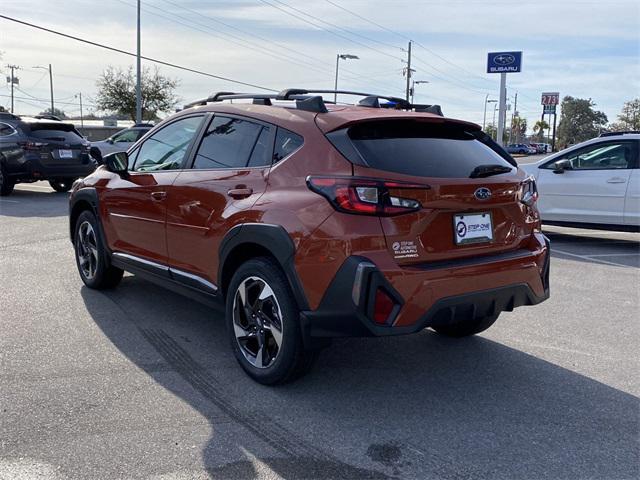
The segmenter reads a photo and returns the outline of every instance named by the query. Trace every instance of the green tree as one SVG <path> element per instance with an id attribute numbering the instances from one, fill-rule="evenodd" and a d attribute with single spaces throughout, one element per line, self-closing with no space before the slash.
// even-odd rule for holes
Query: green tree
<path id="1" fill-rule="evenodd" d="M 96 105 L 100 110 L 114 112 L 124 115 L 135 121 L 136 117 L 136 78 L 132 67 L 124 70 L 109 65 L 97 81 L 98 93 L 96 99 Z M 172 111 L 178 100 L 174 92 L 179 83 L 178 80 L 161 75 L 158 69 L 143 68 L 141 80 L 142 100 L 142 119 L 147 120 L 156 120 L 159 112 L 167 112 Z"/>
<path id="2" fill-rule="evenodd" d="M 491 124 L 488 124 L 485 129 L 485 133 L 495 140 L 497 135 L 497 130 L 495 125 Z"/>
<path id="3" fill-rule="evenodd" d="M 550 127 L 548 123 L 546 121 L 542 120 L 537 120 L 533 128 L 533 131 L 537 136 L 539 142 L 543 142 L 544 138 L 544 131 L 549 129 Z"/>
<path id="4" fill-rule="evenodd" d="M 64 111 L 55 107 L 52 112 L 51 108 L 48 108 L 41 112 L 40 111 L 40 115 L 53 115 L 61 119 L 65 119 L 68 118 Z"/>
<path id="5" fill-rule="evenodd" d="M 527 126 L 527 120 L 518 116 L 513 117 L 511 125 L 512 137 L 514 143 L 520 143 L 522 139 L 526 134 Z"/>
<path id="6" fill-rule="evenodd" d="M 587 140 L 598 136 L 607 122 L 607 116 L 602 112 L 593 109 L 597 105 L 590 99 L 582 99 L 569 96 L 565 96 L 561 104 L 561 114 L 557 132 L 557 137 L 558 143 L 561 148 Z"/>
<path id="7" fill-rule="evenodd" d="M 618 121 L 609 125 L 609 129 L 613 131 L 640 130 L 640 97 L 625 103 L 620 114 L 618 116 Z"/>

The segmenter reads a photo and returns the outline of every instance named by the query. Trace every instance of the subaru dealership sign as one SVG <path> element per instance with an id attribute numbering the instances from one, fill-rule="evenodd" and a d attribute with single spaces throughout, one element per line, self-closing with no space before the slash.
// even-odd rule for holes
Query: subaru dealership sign
<path id="1" fill-rule="evenodd" d="M 522 51 L 516 52 L 500 52 L 488 53 L 487 73 L 516 73 L 521 72 L 522 56 Z"/>

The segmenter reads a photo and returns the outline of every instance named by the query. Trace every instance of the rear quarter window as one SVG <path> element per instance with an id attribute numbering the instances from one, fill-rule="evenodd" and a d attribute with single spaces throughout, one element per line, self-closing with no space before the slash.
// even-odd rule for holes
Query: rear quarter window
<path id="1" fill-rule="evenodd" d="M 33 124 L 28 126 L 30 131 L 29 136 L 45 140 L 69 143 L 82 143 L 83 139 L 72 125 L 66 126 L 43 124 Z"/>
<path id="2" fill-rule="evenodd" d="M 498 165 L 511 168 L 514 166 L 490 146 L 478 140 L 478 136 L 457 124 L 431 124 L 427 122 L 405 121 L 387 121 L 383 122 L 369 122 L 353 126 L 348 130 L 348 135 L 354 147 L 369 167 L 390 172 L 423 177 L 468 178 L 477 166 Z"/>

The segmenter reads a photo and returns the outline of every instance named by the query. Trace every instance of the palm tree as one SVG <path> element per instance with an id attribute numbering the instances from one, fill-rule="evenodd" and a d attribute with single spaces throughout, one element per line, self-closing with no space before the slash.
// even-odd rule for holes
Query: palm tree
<path id="1" fill-rule="evenodd" d="M 549 124 L 545 121 L 544 120 L 540 120 L 535 123 L 535 124 L 533 128 L 534 133 L 538 134 L 539 141 L 543 142 L 542 141 L 544 137 L 544 130 L 548 130 L 550 128 Z"/>

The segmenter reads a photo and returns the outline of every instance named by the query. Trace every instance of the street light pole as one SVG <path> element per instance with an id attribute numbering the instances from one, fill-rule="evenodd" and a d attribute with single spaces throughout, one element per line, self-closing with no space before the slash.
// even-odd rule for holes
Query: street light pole
<path id="1" fill-rule="evenodd" d="M 84 126 L 83 119 L 83 107 L 82 98 L 82 94 L 81 92 L 75 96 L 78 97 L 79 97 L 80 113 L 81 128 L 85 127 Z"/>
<path id="2" fill-rule="evenodd" d="M 50 82 L 50 107 L 51 115 L 54 115 L 55 108 L 54 107 L 54 95 L 53 86 L 52 65 L 48 63 L 48 67 L 42 66 L 36 66 L 32 68 L 38 68 L 46 70 L 48 70 Z"/>
<path id="3" fill-rule="evenodd" d="M 335 75 L 334 90 L 337 91 L 338 89 L 338 81 L 339 63 L 340 59 L 344 60 L 353 59 L 359 59 L 359 57 L 355 55 L 347 54 L 337 54 L 336 57 L 336 64 Z M 334 104 L 337 103 L 337 93 L 334 93 Z"/>
<path id="4" fill-rule="evenodd" d="M 137 0 L 137 71 L 136 94 L 136 123 L 142 123 L 142 106 L 141 83 L 141 35 L 140 22 L 141 0 Z"/>
<path id="5" fill-rule="evenodd" d="M 498 108 L 497 102 L 496 100 L 494 107 L 493 116 L 493 120 L 492 124 L 495 132 L 496 132 L 496 138 L 493 139 L 497 141 L 497 132 L 495 123 L 496 121 L 495 116 L 496 118 L 496 112 Z"/>
<path id="6" fill-rule="evenodd" d="M 483 131 L 485 130 L 486 120 L 486 116 L 487 104 L 490 103 L 497 103 L 497 100 L 488 100 L 488 98 L 489 94 L 487 94 L 485 98 L 484 110 L 483 121 L 483 125 L 482 129 Z M 494 110 L 494 124 L 495 122 L 495 108 Z"/>
<path id="7" fill-rule="evenodd" d="M 410 94 L 411 92 L 411 103 L 414 104 L 415 90 L 415 85 L 421 84 L 425 84 L 429 83 L 429 81 L 423 80 L 412 80 L 412 84 Z"/>

